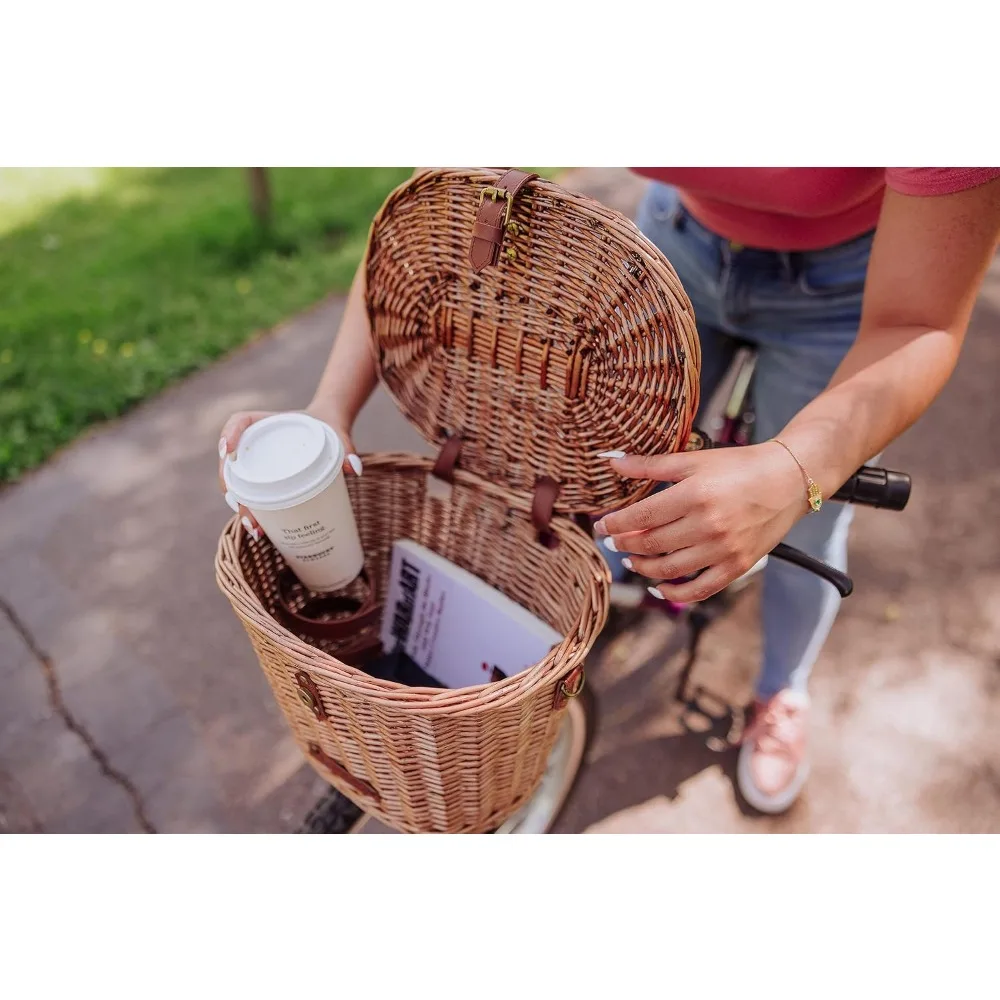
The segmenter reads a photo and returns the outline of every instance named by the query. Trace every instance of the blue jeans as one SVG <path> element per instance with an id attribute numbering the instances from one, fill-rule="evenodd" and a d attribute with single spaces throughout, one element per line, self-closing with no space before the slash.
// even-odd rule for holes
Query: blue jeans
<path id="1" fill-rule="evenodd" d="M 699 224 L 682 206 L 674 189 L 654 183 L 649 188 L 637 214 L 637 226 L 670 260 L 694 306 L 702 349 L 702 400 L 705 405 L 728 369 L 735 347 L 731 337 L 754 344 L 758 352 L 753 391 L 755 440 L 765 440 L 779 433 L 794 415 L 823 391 L 856 337 L 872 237 L 868 235 L 826 250 L 804 253 L 781 253 L 736 247 Z M 762 604 L 763 660 L 756 693 L 764 698 L 788 687 L 802 692 L 839 609 L 840 597 L 830 584 L 797 567 L 772 559 L 764 570 Z M 785 541 L 837 568 L 846 570 L 848 530 L 853 514 L 849 506 L 832 503 L 796 522 Z M 615 577 L 622 572 L 617 558 L 608 555 Z"/>

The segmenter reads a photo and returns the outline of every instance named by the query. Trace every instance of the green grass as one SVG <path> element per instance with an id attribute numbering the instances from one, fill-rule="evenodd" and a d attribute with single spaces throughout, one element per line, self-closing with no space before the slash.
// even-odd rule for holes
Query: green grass
<path id="1" fill-rule="evenodd" d="M 388 192 L 410 174 L 410 168 L 334 169 L 277 169 L 270 171 L 274 205 L 274 234 L 264 238 L 252 221 L 244 171 L 232 169 L 99 170 L 0 170 L 0 482 L 14 480 L 94 423 L 112 417 L 330 293 L 347 288 L 363 251 L 371 219 Z"/>

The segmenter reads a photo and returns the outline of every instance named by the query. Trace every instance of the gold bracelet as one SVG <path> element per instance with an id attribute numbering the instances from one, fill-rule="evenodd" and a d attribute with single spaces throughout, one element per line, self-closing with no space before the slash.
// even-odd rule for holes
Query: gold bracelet
<path id="1" fill-rule="evenodd" d="M 823 503 L 823 498 L 822 493 L 818 485 L 810 476 L 802 464 L 787 445 L 776 437 L 771 439 L 783 448 L 788 453 L 799 468 L 805 480 L 807 491 L 807 501 L 811 512 L 816 513 L 820 511 Z"/>

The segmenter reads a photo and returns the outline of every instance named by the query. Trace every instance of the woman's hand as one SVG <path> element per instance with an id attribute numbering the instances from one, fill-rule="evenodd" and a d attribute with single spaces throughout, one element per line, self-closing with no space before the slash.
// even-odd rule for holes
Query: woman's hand
<path id="1" fill-rule="evenodd" d="M 631 569 L 652 580 L 675 581 L 699 573 L 688 582 L 662 583 L 656 588 L 662 597 L 681 603 L 702 601 L 725 588 L 780 542 L 799 517 L 808 512 L 804 477 L 792 457 L 776 442 L 767 442 L 754 446 L 647 457 L 628 456 L 611 460 L 612 467 L 622 476 L 633 479 L 650 479 L 675 484 L 623 510 L 606 516 L 595 526 L 596 534 L 610 539 L 612 550 L 630 554 Z"/>
<path id="2" fill-rule="evenodd" d="M 263 532 L 257 521 L 245 506 L 237 504 L 232 495 L 227 492 L 223 472 L 224 459 L 236 450 L 241 436 L 251 425 L 264 418 L 273 415 L 273 411 L 244 411 L 233 414 L 224 425 L 219 442 L 219 483 L 231 508 L 241 515 L 243 526 L 258 542 Z M 343 465 L 344 472 L 360 476 L 363 470 L 362 461 L 355 451 L 349 428 L 349 423 L 334 408 L 314 402 L 304 411 L 331 426 L 344 445 L 346 455 Z"/>

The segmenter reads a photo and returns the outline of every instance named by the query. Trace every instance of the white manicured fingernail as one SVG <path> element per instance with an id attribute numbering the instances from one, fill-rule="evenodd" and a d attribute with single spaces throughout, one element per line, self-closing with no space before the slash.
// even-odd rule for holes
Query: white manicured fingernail
<path id="1" fill-rule="evenodd" d="M 355 454 L 350 454 L 348 457 L 348 461 L 355 474 L 359 477 L 362 477 L 363 465 L 361 458 Z"/>
<path id="2" fill-rule="evenodd" d="M 239 504 L 232 492 L 226 490 L 225 496 L 225 500 L 228 505 L 234 512 L 239 513 Z"/>
<path id="3" fill-rule="evenodd" d="M 663 594 L 654 586 L 649 586 L 647 590 L 649 594 L 659 600 L 664 600 L 665 598 Z"/>
<path id="4" fill-rule="evenodd" d="M 218 447 L 219 457 L 224 459 L 228 450 L 226 438 L 222 436 L 219 441 Z"/>
<path id="5" fill-rule="evenodd" d="M 621 459 L 626 457 L 626 452 L 619 450 L 613 450 L 600 453 L 597 457 L 609 459 Z"/>
<path id="6" fill-rule="evenodd" d="M 621 562 L 622 564 L 627 570 L 631 571 L 635 570 L 633 564 L 630 558 L 624 557 Z"/>
<path id="7" fill-rule="evenodd" d="M 259 542 L 260 538 L 259 531 L 255 528 L 247 517 L 243 517 L 241 520 L 242 525 L 247 532 L 253 538 L 255 542 Z"/>
<path id="8" fill-rule="evenodd" d="M 603 543 L 606 549 L 617 554 L 618 550 L 612 538 L 609 536 L 604 538 Z"/>

